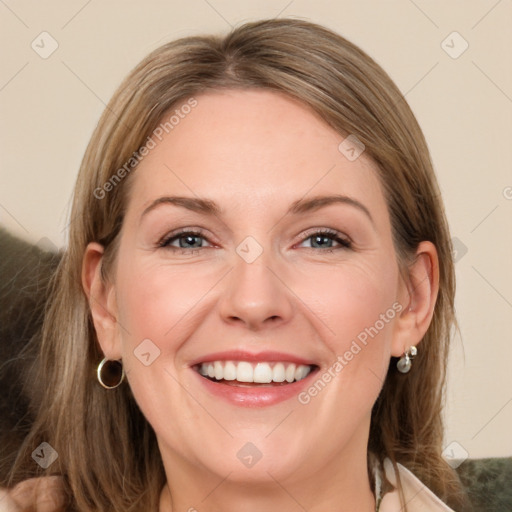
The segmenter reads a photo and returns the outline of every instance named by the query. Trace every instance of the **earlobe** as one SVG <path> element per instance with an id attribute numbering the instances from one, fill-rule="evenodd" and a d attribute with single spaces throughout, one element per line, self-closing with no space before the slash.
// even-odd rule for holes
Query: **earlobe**
<path id="1" fill-rule="evenodd" d="M 401 282 L 401 293 L 403 309 L 396 321 L 392 347 L 392 355 L 399 358 L 406 349 L 413 345 L 419 345 L 432 320 L 433 315 L 439 289 L 439 262 L 436 248 L 430 241 L 424 241 L 419 244 L 414 261 L 408 266 L 406 279 Z"/>
<path id="2" fill-rule="evenodd" d="M 92 318 L 99 343 L 104 354 L 109 359 L 121 359 L 120 343 L 118 335 L 117 322 L 117 307 L 115 297 L 115 290 L 113 284 L 107 282 L 103 279 L 101 270 L 102 266 L 104 249 L 100 244 L 93 242 L 88 245 L 85 252 L 82 264 L 82 285 L 88 300 Z"/>

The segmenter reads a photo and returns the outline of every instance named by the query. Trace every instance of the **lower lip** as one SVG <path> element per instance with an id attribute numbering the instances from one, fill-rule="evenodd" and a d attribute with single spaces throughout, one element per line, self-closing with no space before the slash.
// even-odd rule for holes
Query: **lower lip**
<path id="1" fill-rule="evenodd" d="M 290 399 L 295 397 L 309 385 L 314 376 L 317 372 L 319 368 L 315 368 L 302 380 L 284 385 L 244 387 L 240 386 L 224 384 L 210 380 L 200 375 L 197 371 L 193 370 L 208 392 L 221 398 L 232 404 L 239 406 L 252 407 L 263 407 L 273 405 Z"/>

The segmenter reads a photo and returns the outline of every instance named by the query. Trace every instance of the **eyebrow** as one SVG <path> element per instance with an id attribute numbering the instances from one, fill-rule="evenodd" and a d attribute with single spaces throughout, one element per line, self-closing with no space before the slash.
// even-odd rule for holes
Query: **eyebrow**
<path id="1" fill-rule="evenodd" d="M 306 199 L 300 199 L 292 203 L 285 215 L 291 214 L 298 215 L 308 213 L 333 204 L 346 204 L 355 207 L 365 214 L 374 225 L 374 220 L 368 208 L 358 200 L 344 195 L 331 195 L 327 196 L 317 196 Z M 185 208 L 189 210 L 207 215 L 218 216 L 222 215 L 223 211 L 214 201 L 206 199 L 182 196 L 162 196 L 151 202 L 145 209 L 141 215 L 141 218 L 161 204 L 169 204 Z"/>

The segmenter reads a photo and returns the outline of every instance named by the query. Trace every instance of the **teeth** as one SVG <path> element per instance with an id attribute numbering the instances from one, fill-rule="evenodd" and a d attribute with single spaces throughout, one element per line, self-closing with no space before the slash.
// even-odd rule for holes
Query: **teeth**
<path id="1" fill-rule="evenodd" d="M 253 378 L 254 372 L 251 364 L 247 362 L 239 362 L 237 369 L 237 375 L 236 379 L 240 382 L 254 382 Z"/>
<path id="2" fill-rule="evenodd" d="M 229 361 L 225 363 L 224 368 L 223 378 L 230 381 L 232 380 L 236 380 L 237 374 L 237 368 L 236 366 L 233 362 Z"/>
<path id="3" fill-rule="evenodd" d="M 296 368 L 294 379 L 298 381 L 303 379 L 304 378 L 308 375 L 310 370 L 308 366 L 300 365 Z"/>
<path id="4" fill-rule="evenodd" d="M 257 383 L 268 383 L 272 382 L 272 373 L 273 375 L 272 368 L 268 364 L 264 363 L 257 363 L 257 364 L 254 370 L 253 381 Z"/>
<path id="5" fill-rule="evenodd" d="M 285 367 L 283 363 L 277 363 L 273 368 L 273 373 L 272 380 L 275 382 L 284 382 L 285 378 Z"/>
<path id="6" fill-rule="evenodd" d="M 287 366 L 285 372 L 285 377 L 286 381 L 290 383 L 294 381 L 295 376 L 295 372 L 296 368 L 294 364 Z"/>
<path id="7" fill-rule="evenodd" d="M 217 360 L 214 364 L 214 377 L 218 380 L 222 379 L 223 377 L 223 369 L 222 364 L 218 361 Z"/>
<path id="8" fill-rule="evenodd" d="M 296 365 L 292 363 L 287 363 L 279 362 L 275 363 L 259 362 L 254 364 L 246 361 L 235 362 L 231 361 L 214 361 L 206 363 L 202 363 L 198 370 L 201 375 L 220 380 L 226 380 L 230 381 L 235 380 L 246 383 L 269 383 L 273 382 L 280 383 L 285 381 L 290 383 L 304 379 L 310 373 L 312 368 L 307 365 Z"/>

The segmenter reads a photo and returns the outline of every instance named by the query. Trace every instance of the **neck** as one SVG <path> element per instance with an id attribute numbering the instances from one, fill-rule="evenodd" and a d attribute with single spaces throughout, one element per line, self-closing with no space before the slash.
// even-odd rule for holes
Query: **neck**
<path id="1" fill-rule="evenodd" d="M 167 475 L 174 475 L 169 484 L 162 489 L 159 512 L 212 512 L 220 510 L 224 512 L 259 512 L 263 510 L 270 512 L 349 512 L 356 510 L 363 512 L 375 512 L 376 506 L 375 499 L 368 477 L 366 458 L 366 451 L 363 456 L 353 460 L 336 457 L 326 463 L 319 472 L 300 475 L 296 472 L 287 478 L 277 478 L 272 475 L 272 470 L 266 472 L 266 477 L 253 482 L 237 480 L 233 472 L 224 477 L 201 471 L 196 467 L 176 466 Z"/>

